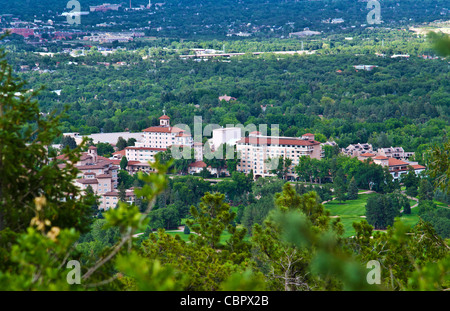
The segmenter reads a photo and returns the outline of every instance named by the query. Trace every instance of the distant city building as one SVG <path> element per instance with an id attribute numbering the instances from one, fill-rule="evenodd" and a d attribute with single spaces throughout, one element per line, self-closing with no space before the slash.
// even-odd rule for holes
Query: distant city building
<path id="1" fill-rule="evenodd" d="M 308 30 L 303 30 L 305 31 L 289 33 L 289 37 L 305 37 L 310 36 L 317 35 L 321 34 L 321 32 Z"/>
<path id="2" fill-rule="evenodd" d="M 407 60 L 410 56 L 411 55 L 405 54 L 406 55 L 400 54 L 394 54 L 396 55 L 392 55 L 391 58 L 407 58 Z"/>
<path id="3" fill-rule="evenodd" d="M 232 101 L 237 100 L 237 98 L 229 96 L 225 94 L 226 95 L 220 96 L 219 97 L 219 101 L 222 101 L 223 100 L 227 102 Z"/>
<path id="4" fill-rule="evenodd" d="M 3 29 L 3 32 L 9 31 L 12 34 L 16 34 L 24 37 L 27 38 L 35 35 L 35 33 L 34 29 L 26 28 L 7 28 Z"/>
<path id="5" fill-rule="evenodd" d="M 111 10 L 114 11 L 118 11 L 121 6 L 121 4 L 113 4 L 105 3 L 105 4 L 94 6 L 90 6 L 90 12 L 106 12 Z"/>
<path id="6" fill-rule="evenodd" d="M 372 69 L 379 67 L 375 65 L 354 65 L 356 66 L 352 66 L 357 70 L 362 70 L 369 71 L 374 70 Z"/>
<path id="7" fill-rule="evenodd" d="M 344 21 L 344 19 L 342 18 L 336 18 L 331 20 L 331 24 L 336 24 L 343 23 Z"/>

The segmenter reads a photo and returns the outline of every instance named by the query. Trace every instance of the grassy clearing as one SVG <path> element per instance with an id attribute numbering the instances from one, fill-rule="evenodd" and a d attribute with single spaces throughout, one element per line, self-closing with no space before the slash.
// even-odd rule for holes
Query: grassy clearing
<path id="1" fill-rule="evenodd" d="M 432 201 L 439 207 L 449 208 L 449 205 L 445 203 L 434 200 Z"/>
<path id="2" fill-rule="evenodd" d="M 166 233 L 173 236 L 178 235 L 180 236 L 182 240 L 187 241 L 189 240 L 189 234 L 185 234 L 182 232 L 176 231 L 172 231 L 168 230 L 170 231 L 166 231 Z M 191 233 L 192 235 L 192 232 Z"/>
<path id="3" fill-rule="evenodd" d="M 360 194 L 357 200 L 350 200 L 340 203 L 334 200 L 329 202 L 325 204 L 325 208 L 330 211 L 331 216 L 339 216 L 344 227 L 345 232 L 343 237 L 349 237 L 354 235 L 355 231 L 352 225 L 354 221 L 355 222 L 359 222 L 365 218 L 360 216 L 364 216 L 366 211 L 365 208 L 366 203 L 369 197 L 375 195 L 374 193 L 369 194 Z"/>
<path id="4" fill-rule="evenodd" d="M 419 220 L 418 212 L 418 208 L 416 207 L 411 210 L 411 214 L 407 215 L 403 215 L 403 213 L 400 218 L 402 221 L 402 222 L 411 227 L 415 225 Z"/>
<path id="5" fill-rule="evenodd" d="M 336 201 L 332 201 L 325 204 L 325 208 L 330 211 L 331 216 L 338 216 L 340 217 L 345 229 L 344 237 L 349 237 L 354 235 L 355 233 L 353 226 L 352 227 L 353 222 L 360 222 L 365 214 L 365 206 L 367 201 L 370 196 L 377 195 L 374 193 L 369 194 L 360 194 L 358 200 L 351 200 L 340 203 Z M 399 218 L 408 225 L 412 226 L 416 224 L 419 220 L 418 212 L 418 208 L 416 207 L 411 210 L 411 215 L 403 215 Z M 410 205 L 413 206 L 416 204 L 416 201 L 410 199 Z"/>
<path id="6" fill-rule="evenodd" d="M 357 200 L 348 200 L 341 203 L 335 200 L 329 202 L 325 204 L 325 208 L 329 210 L 332 216 L 350 216 L 357 217 L 365 215 L 365 206 L 367 201 L 369 197 L 376 194 L 372 193 L 370 194 L 363 194 L 359 195 Z"/>

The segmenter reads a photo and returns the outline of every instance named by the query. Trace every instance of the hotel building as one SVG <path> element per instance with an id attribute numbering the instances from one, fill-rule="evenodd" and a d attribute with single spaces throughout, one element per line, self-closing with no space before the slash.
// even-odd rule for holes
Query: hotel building
<path id="1" fill-rule="evenodd" d="M 314 140 L 314 135 L 309 133 L 304 135 L 300 138 L 286 137 L 263 136 L 258 132 L 253 132 L 247 137 L 243 138 L 237 142 L 236 146 L 240 161 L 237 167 L 237 171 L 248 173 L 252 170 L 255 178 L 271 176 L 275 175 L 269 172 L 273 168 L 269 160 L 283 157 L 291 159 L 292 163 L 287 175 L 288 179 L 295 179 L 298 177 L 295 172 L 294 168 L 299 162 L 300 157 L 307 156 L 320 160 L 321 156 L 321 146 L 320 142 Z"/>

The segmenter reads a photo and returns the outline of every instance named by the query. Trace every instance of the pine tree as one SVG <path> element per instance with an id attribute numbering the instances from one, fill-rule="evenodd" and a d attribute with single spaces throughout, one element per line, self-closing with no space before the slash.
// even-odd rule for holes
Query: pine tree
<path id="1" fill-rule="evenodd" d="M 122 202 L 126 202 L 126 188 L 123 183 L 120 183 L 119 187 L 118 188 L 119 192 L 118 193 L 118 201 Z"/>
<path id="2" fill-rule="evenodd" d="M 128 161 L 126 157 L 127 156 L 123 156 L 120 162 L 120 166 L 121 170 L 126 170 L 126 169 L 128 165 Z"/>
<path id="3" fill-rule="evenodd" d="M 127 146 L 127 142 L 123 137 L 119 137 L 117 142 L 116 145 L 116 146 L 118 149 L 120 151 L 126 148 Z"/>
<path id="4" fill-rule="evenodd" d="M 421 200 L 433 200 L 434 194 L 434 189 L 431 183 L 428 179 L 425 178 L 420 180 L 419 185 L 418 198 Z"/>
<path id="5" fill-rule="evenodd" d="M 186 224 L 184 227 L 184 232 L 183 230 L 184 234 L 189 235 L 190 234 L 190 230 L 188 226 Z"/>
<path id="6" fill-rule="evenodd" d="M 348 193 L 347 198 L 350 200 L 354 200 L 358 199 L 358 191 L 357 184 L 354 177 L 352 177 L 351 181 L 350 181 L 348 189 Z"/>
<path id="7" fill-rule="evenodd" d="M 74 138 L 70 136 L 63 136 L 62 141 L 61 139 L 61 144 L 63 149 L 68 146 L 71 149 L 75 149 L 77 146 L 77 144 Z"/>
<path id="8" fill-rule="evenodd" d="M 334 179 L 333 183 L 333 187 L 334 191 L 333 192 L 336 199 L 337 200 L 341 202 L 346 200 L 347 199 L 346 194 L 347 188 L 346 190 L 346 185 L 344 181 L 342 172 L 339 170 L 337 175 Z"/>
<path id="9" fill-rule="evenodd" d="M 84 232 L 89 229 L 92 218 L 91 202 L 80 200 L 80 191 L 72 182 L 77 176 L 77 171 L 72 164 L 77 162 L 81 153 L 81 147 L 73 149 L 67 146 L 64 150 L 65 160 L 58 160 L 54 151 L 47 152 L 48 147 L 62 134 L 58 128 L 62 115 L 51 114 L 47 116 L 40 114 L 39 105 L 34 98 L 39 92 L 25 89 L 26 82 L 12 75 L 13 70 L 6 61 L 4 52 L 0 48 L 0 199 L 0 233 L 5 227 L 15 232 L 23 232 L 29 226 L 30 222 L 36 215 L 35 198 L 45 201 L 45 209 L 40 211 L 51 226 L 62 228 L 68 228 L 72 227 Z"/>

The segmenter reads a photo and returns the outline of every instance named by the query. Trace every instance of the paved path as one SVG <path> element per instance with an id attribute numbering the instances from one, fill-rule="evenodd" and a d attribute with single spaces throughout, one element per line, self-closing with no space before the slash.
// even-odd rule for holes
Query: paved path
<path id="1" fill-rule="evenodd" d="M 417 198 L 409 196 L 405 194 L 405 191 L 401 191 L 401 193 L 406 195 L 408 199 L 416 201 L 416 202 L 412 207 L 411 205 L 411 209 L 417 207 L 418 205 L 419 200 Z M 400 212 L 403 213 L 403 210 Z"/>
<path id="2" fill-rule="evenodd" d="M 375 191 L 374 191 L 368 190 L 370 191 L 359 192 L 358 195 L 362 194 L 366 194 L 375 193 Z M 331 201 L 335 200 L 335 198 L 331 199 L 333 200 L 323 201 L 322 204 L 325 204 Z"/>

